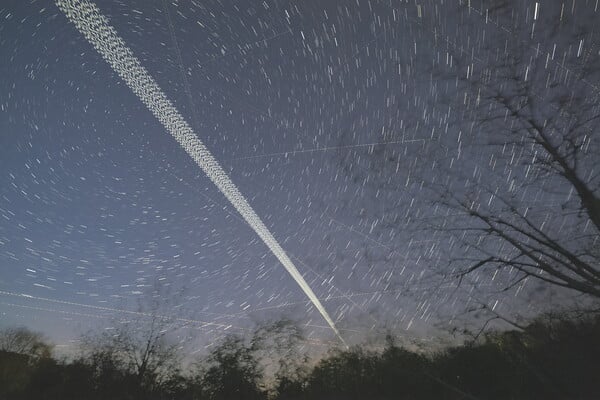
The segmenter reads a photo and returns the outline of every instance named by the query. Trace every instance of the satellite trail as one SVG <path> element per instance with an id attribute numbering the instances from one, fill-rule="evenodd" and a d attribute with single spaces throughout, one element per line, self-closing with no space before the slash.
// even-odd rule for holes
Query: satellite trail
<path id="1" fill-rule="evenodd" d="M 286 253 L 232 181 L 209 151 L 151 76 L 102 14 L 95 4 L 86 0 L 57 0 L 56 4 L 60 9 L 125 82 L 212 181 L 254 230 L 293 278 L 312 302 L 342 343 L 346 344 L 328 313 Z"/>

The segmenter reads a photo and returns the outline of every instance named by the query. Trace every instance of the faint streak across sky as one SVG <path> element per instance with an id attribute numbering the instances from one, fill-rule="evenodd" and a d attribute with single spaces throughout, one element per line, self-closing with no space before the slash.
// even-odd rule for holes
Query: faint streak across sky
<path id="1" fill-rule="evenodd" d="M 340 340 L 346 344 L 331 318 L 315 294 L 299 272 L 294 264 L 262 221 L 210 152 L 201 141 L 154 80 L 102 14 L 96 5 L 86 0 L 57 0 L 56 4 L 60 9 L 118 74 L 204 172 L 231 203 L 263 241 L 294 279 L 317 309 Z"/>

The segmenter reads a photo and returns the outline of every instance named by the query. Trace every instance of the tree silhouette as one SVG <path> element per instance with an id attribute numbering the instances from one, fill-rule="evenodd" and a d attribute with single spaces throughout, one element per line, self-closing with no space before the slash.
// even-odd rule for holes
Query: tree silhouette
<path id="1" fill-rule="evenodd" d="M 178 385 L 176 381 L 180 373 L 182 355 L 179 350 L 179 344 L 173 342 L 168 334 L 179 327 L 169 315 L 169 309 L 174 301 L 166 289 L 154 284 L 153 289 L 140 299 L 137 311 L 128 313 L 129 319 L 115 319 L 113 328 L 99 333 L 93 333 L 82 338 L 83 355 L 81 361 L 89 366 L 94 372 L 95 385 L 101 392 L 114 390 L 114 386 L 127 387 L 133 393 L 145 398 L 150 398 L 171 389 L 176 390 Z"/>
<path id="2" fill-rule="evenodd" d="M 480 9 L 473 9 L 470 2 L 447 8 L 449 22 L 456 23 L 453 41 L 442 41 L 436 36 L 431 38 L 432 48 L 444 53 L 447 62 L 431 62 L 431 57 L 416 58 L 412 68 L 421 72 L 420 78 L 408 84 L 414 91 L 415 98 L 404 103 L 390 120 L 394 121 L 382 144 L 368 149 L 345 152 L 340 162 L 347 173 L 362 186 L 361 191 L 372 193 L 372 202 L 391 204 L 372 226 L 395 230 L 393 237 L 404 239 L 403 232 L 448 244 L 444 252 L 434 246 L 423 250 L 423 258 L 435 263 L 443 275 L 460 279 L 478 272 L 505 271 L 498 277 L 506 290 L 517 287 L 530 278 L 598 298 L 600 294 L 600 176 L 597 165 L 600 158 L 600 55 L 595 47 L 599 33 L 595 28 L 596 16 L 584 7 L 574 7 L 566 13 L 559 3 L 532 3 L 509 1 L 483 1 Z M 400 146 L 409 133 L 419 144 Z M 348 144 L 353 139 L 346 133 L 341 144 Z"/>
<path id="3" fill-rule="evenodd" d="M 36 359 L 50 357 L 52 348 L 44 339 L 42 334 L 35 332 L 23 327 L 19 327 L 17 328 L 7 328 L 1 331 L 0 332 L 0 351 L 16 353 Z"/>
<path id="4" fill-rule="evenodd" d="M 91 352 L 81 359 L 60 361 L 50 358 L 33 359 L 23 354 L 0 351 L 0 398 L 13 400 L 100 399 L 134 400 L 139 399 L 173 400 L 300 399 L 443 399 L 451 400 L 480 399 L 595 399 L 600 397 L 597 373 L 600 367 L 600 318 L 597 314 L 546 314 L 525 325 L 521 331 L 493 331 L 480 335 L 478 340 L 425 352 L 412 351 L 398 346 L 391 336 L 384 347 L 376 350 L 358 346 L 345 350 L 333 350 L 309 364 L 301 356 L 296 364 L 288 360 L 295 367 L 267 374 L 260 358 L 269 354 L 268 346 L 281 340 L 265 338 L 266 332 L 276 332 L 275 337 L 281 337 L 279 328 L 260 328 L 255 338 L 226 337 L 200 363 L 198 376 L 186 375 L 180 369 L 173 372 L 168 384 L 145 383 L 146 387 L 140 388 L 137 374 L 125 359 L 113 353 Z M 275 386 L 277 390 L 268 395 L 266 386 Z"/>
<path id="5" fill-rule="evenodd" d="M 244 399 L 253 400 L 266 399 L 266 393 L 261 386 L 263 375 L 258 360 L 255 356 L 253 348 L 245 344 L 242 338 L 234 336 L 227 336 L 224 341 L 211 351 L 206 360 L 206 367 L 201 376 L 202 391 L 207 398 L 217 400 L 229 400 Z"/>
<path id="6" fill-rule="evenodd" d="M 516 272 L 508 288 L 529 277 L 600 298 L 600 175 L 596 169 L 600 154 L 600 111 L 598 107 L 599 91 L 593 83 L 599 80 L 600 57 L 591 48 L 583 49 L 583 43 L 595 39 L 594 18 L 581 12 L 562 16 L 559 5 L 546 4 L 540 14 L 526 22 L 524 13 L 509 35 L 499 33 L 491 37 L 489 46 L 481 46 L 480 61 L 466 60 L 457 67 L 466 66 L 469 70 L 462 81 L 464 106 L 454 126 L 471 138 L 471 154 L 477 165 L 466 158 L 447 187 L 437 186 L 441 203 L 461 213 L 461 217 L 446 220 L 440 229 L 452 229 L 457 243 L 465 251 L 452 262 L 460 276 L 488 267 L 494 269 L 508 268 Z M 513 5 L 515 13 L 526 11 Z"/>

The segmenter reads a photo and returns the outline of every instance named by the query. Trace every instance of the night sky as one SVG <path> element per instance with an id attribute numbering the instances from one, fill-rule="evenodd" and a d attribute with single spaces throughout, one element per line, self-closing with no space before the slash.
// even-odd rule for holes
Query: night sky
<path id="1" fill-rule="evenodd" d="M 475 296 L 503 313 L 536 314 L 558 295 L 525 281 L 509 293 L 495 293 L 510 281 L 510 272 L 476 274 L 459 288 L 441 274 L 453 249 L 444 234 L 424 229 L 424 221 L 436 217 L 435 207 L 416 177 L 433 180 L 447 171 L 439 148 L 463 152 L 462 167 L 486 166 L 495 149 L 468 148 L 470 135 L 446 123 L 447 102 L 465 95 L 454 83 L 489 53 L 511 41 L 529 40 L 540 51 L 552 51 L 538 26 L 535 39 L 517 34 L 544 23 L 547 3 L 516 2 L 495 20 L 486 18 L 486 7 L 504 2 L 406 1 L 197 1 L 100 0 L 95 3 L 222 166 L 300 271 L 350 344 L 376 338 L 389 331 L 420 344 L 435 341 L 451 321 L 468 309 Z M 296 283 L 230 203 L 52 1 L 3 0 L 0 9 L 0 327 L 23 325 L 45 333 L 60 348 L 69 349 L 83 332 L 137 316 L 138 304 L 153 293 L 159 296 L 163 313 L 179 319 L 194 348 L 202 348 L 228 333 L 247 333 L 259 322 L 288 318 L 303 326 L 314 346 L 336 344 L 336 337 Z M 566 4 L 566 15 L 598 15 L 593 0 Z M 595 31 L 579 51 L 599 51 Z M 565 39 L 557 52 L 581 46 Z M 460 115 L 463 101 L 453 102 L 453 113 Z M 555 203 L 552 196 L 541 199 L 549 207 Z M 528 201 L 542 201 L 529 191 Z M 559 182 L 556 197 L 562 196 Z"/>

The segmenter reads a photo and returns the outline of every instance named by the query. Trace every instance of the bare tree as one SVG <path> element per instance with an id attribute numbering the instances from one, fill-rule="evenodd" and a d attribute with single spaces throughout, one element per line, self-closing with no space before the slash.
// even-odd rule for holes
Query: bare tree
<path id="1" fill-rule="evenodd" d="M 499 272 L 505 291 L 521 285 L 530 278 L 596 298 L 600 297 L 600 109 L 600 60 L 598 49 L 597 12 L 585 5 L 567 9 L 559 3 L 533 3 L 509 1 L 484 1 L 476 8 L 463 1 L 457 13 L 447 19 L 456 25 L 446 30 L 453 33 L 441 41 L 437 35 L 430 39 L 435 50 L 443 49 L 446 61 L 424 70 L 421 83 L 413 83 L 414 97 L 397 114 L 402 120 L 401 128 L 392 128 L 384 143 L 359 154 L 359 150 L 344 153 L 342 163 L 353 179 L 364 187 L 372 185 L 376 203 L 387 205 L 387 213 L 371 226 L 400 227 L 416 236 L 415 226 L 448 243 L 449 248 L 436 254 L 444 275 L 461 279 L 481 271 Z M 396 144 L 406 138 L 417 142 L 410 148 Z"/>
<path id="2" fill-rule="evenodd" d="M 600 59 L 592 44 L 598 37 L 593 27 L 594 19 L 582 12 L 565 14 L 562 8 L 544 4 L 544 9 L 526 17 L 525 13 L 512 17 L 522 21 L 509 33 L 492 35 L 493 45 L 484 48 L 477 62 L 465 63 L 467 71 L 462 83 L 466 91 L 463 97 L 464 107 L 454 125 L 472 139 L 471 160 L 464 161 L 451 184 L 443 188 L 438 185 L 441 203 L 458 213 L 460 217 L 447 219 L 442 227 L 452 229 L 459 234 L 453 235 L 465 251 L 452 262 L 459 276 L 488 267 L 515 271 L 513 280 L 507 288 L 529 277 L 600 298 L 600 175 L 597 170 L 600 159 L 600 110 L 598 106 Z"/>
<path id="3" fill-rule="evenodd" d="M 7 328 L 1 331 L 0 332 L 0 351 L 11 352 L 26 355 L 35 359 L 43 358 L 47 358 L 51 356 L 52 347 L 45 341 L 43 336 L 39 333 L 30 331 L 30 330 L 24 327 L 20 327 L 16 328 Z"/>
<path id="4" fill-rule="evenodd" d="M 181 366 L 181 355 L 179 351 L 180 346 L 168 335 L 178 328 L 167 304 L 171 304 L 168 294 L 163 289 L 155 287 L 153 292 L 140 301 L 138 311 L 126 313 L 134 318 L 115 320 L 115 327 L 100 334 L 85 336 L 82 341 L 84 353 L 84 359 L 91 361 L 101 374 L 105 372 L 101 369 L 117 370 L 134 377 L 136 388 L 144 392 L 149 393 L 162 389 L 179 373 Z"/>

